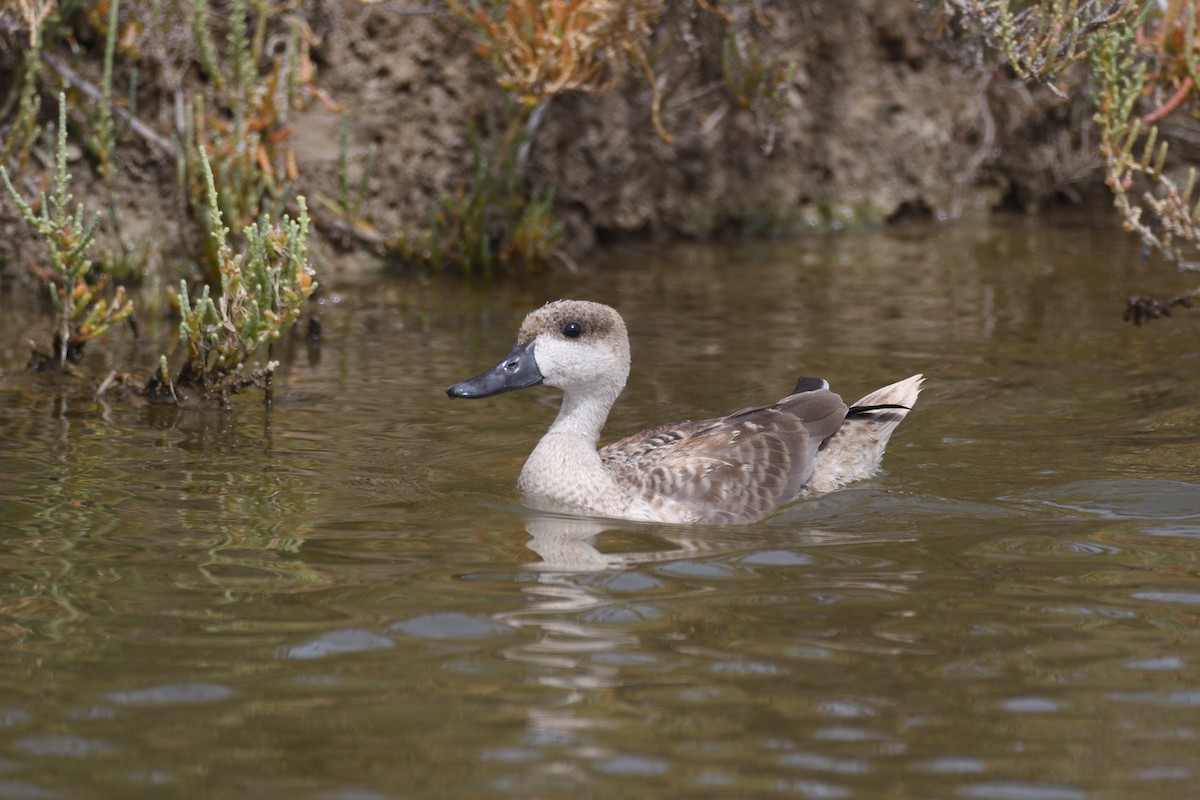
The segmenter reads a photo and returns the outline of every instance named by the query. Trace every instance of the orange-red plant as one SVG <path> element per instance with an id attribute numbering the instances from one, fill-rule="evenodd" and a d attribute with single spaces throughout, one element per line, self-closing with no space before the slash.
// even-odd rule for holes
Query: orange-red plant
<path id="1" fill-rule="evenodd" d="M 1156 68 L 1147 74 L 1146 93 L 1157 105 L 1143 116 L 1142 120 L 1147 123 L 1157 122 L 1176 110 L 1191 96 L 1200 79 L 1197 73 L 1196 58 L 1200 45 L 1197 29 L 1195 0 L 1170 0 L 1137 31 L 1136 42 L 1148 62 Z"/>
<path id="2" fill-rule="evenodd" d="M 460 0 L 446 0 L 453 12 L 476 27 L 480 34 L 479 53 L 496 67 L 498 84 L 513 92 L 524 104 L 533 106 L 563 91 L 573 90 L 599 94 L 614 85 L 630 60 L 646 73 L 652 92 L 652 121 L 663 139 L 671 139 L 660 122 L 660 96 L 645 45 L 662 8 L 662 0 L 509 0 L 502 14 L 495 18 L 481 7 L 464 5 Z"/>

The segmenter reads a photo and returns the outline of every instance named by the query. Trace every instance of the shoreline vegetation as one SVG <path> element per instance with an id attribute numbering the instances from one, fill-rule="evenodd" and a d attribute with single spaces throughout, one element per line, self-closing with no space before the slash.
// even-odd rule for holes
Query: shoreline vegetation
<path id="1" fill-rule="evenodd" d="M 12 88 L 0 101 L 0 281 L 49 296 L 54 340 L 33 345 L 29 366 L 48 373 L 69 370 L 87 347 L 122 329 L 139 336 L 138 313 L 170 314 L 177 321 L 178 343 L 148 378 L 113 372 L 97 381 L 157 402 L 218 406 L 253 385 L 271 399 L 272 344 L 296 324 L 317 287 L 316 272 L 346 250 L 365 250 L 398 270 L 491 278 L 575 267 L 595 249 L 617 239 L 795 235 L 876 225 L 909 215 L 947 221 L 1004 208 L 1029 212 L 1108 189 L 1113 221 L 1141 239 L 1149 255 L 1182 269 L 1200 269 L 1200 204 L 1194 160 L 1199 37 L 1195 0 L 1160 3 L 1128 0 L 853 0 L 797 4 L 759 0 L 384 0 L 317 0 L 304 4 L 246 0 L 10 0 L 0 7 L 0 81 Z M 1125 318 L 1139 324 L 1190 306 L 1199 289 L 1173 298 L 1131 297 Z M 178 285 L 145 313 L 133 307 L 132 289 Z"/>

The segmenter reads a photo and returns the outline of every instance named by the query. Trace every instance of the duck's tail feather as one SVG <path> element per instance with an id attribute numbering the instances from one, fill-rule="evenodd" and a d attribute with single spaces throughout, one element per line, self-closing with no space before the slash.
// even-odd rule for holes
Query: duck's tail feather
<path id="1" fill-rule="evenodd" d="M 829 492 L 848 483 L 870 477 L 878 471 L 883 454 L 892 433 L 916 403 L 924 378 L 919 374 L 871 392 L 856 402 L 849 408 L 846 419 L 834 434 L 824 441 L 816 456 L 813 475 L 806 487 L 809 493 Z"/>
<path id="2" fill-rule="evenodd" d="M 854 407 L 860 407 L 876 405 L 897 405 L 911 408 L 916 401 L 924 380 L 923 375 L 919 374 L 878 389 L 865 396 L 853 404 Z"/>

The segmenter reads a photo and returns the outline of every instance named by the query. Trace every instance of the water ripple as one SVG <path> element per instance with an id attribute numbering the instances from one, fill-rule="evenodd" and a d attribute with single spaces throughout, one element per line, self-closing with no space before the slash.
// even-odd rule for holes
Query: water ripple
<path id="1" fill-rule="evenodd" d="M 307 642 L 285 649 L 282 653 L 283 658 L 298 660 L 306 660 L 319 659 L 349 653 L 359 653 L 395 648 L 395 643 L 390 639 L 370 631 L 359 629 L 342 629 L 325 633 Z"/>
<path id="2" fill-rule="evenodd" d="M 1049 507 L 1113 520 L 1130 519 L 1200 519 L 1200 485 L 1178 481 L 1134 479 L 1090 480 L 1070 483 L 1031 495 L 1026 501 Z"/>
<path id="3" fill-rule="evenodd" d="M 105 741 L 71 734 L 46 734 L 26 737 L 16 740 L 12 746 L 16 749 L 35 756 L 47 756 L 73 758 L 88 758 L 94 756 L 110 755 L 117 752 L 117 747 Z"/>
<path id="4" fill-rule="evenodd" d="M 128 706 L 185 705 L 213 702 L 227 699 L 233 696 L 233 692 L 227 687 L 219 684 L 199 682 L 187 682 L 183 683 L 167 684 L 136 690 L 110 692 L 104 696 L 106 700 L 117 705 Z"/>
<path id="5" fill-rule="evenodd" d="M 1083 790 L 1068 786 L 1010 781 L 1012 782 L 992 782 L 980 783 L 958 789 L 955 795 L 972 800 L 1086 800 L 1087 794 Z"/>
<path id="6" fill-rule="evenodd" d="M 403 621 L 395 623 L 389 627 L 389 632 L 398 632 L 415 637 L 434 640 L 460 640 L 479 639 L 514 633 L 514 628 L 494 621 L 456 612 L 445 612 L 422 615 Z"/>

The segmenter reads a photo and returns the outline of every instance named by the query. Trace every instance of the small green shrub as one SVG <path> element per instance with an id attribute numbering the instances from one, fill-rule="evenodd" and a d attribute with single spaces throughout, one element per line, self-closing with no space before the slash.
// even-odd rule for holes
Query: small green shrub
<path id="1" fill-rule="evenodd" d="M 209 178 L 197 157 L 202 150 L 211 157 L 210 171 L 222 217 L 238 232 L 265 214 L 280 216 L 288 193 L 298 175 L 294 156 L 287 144 L 290 133 L 289 113 L 303 101 L 303 90 L 314 74 L 309 52 L 311 37 L 298 14 L 282 14 L 265 4 L 251 3 L 257 13 L 252 15 L 245 0 L 230 0 L 224 48 L 217 48 L 208 6 L 204 0 L 188 0 L 192 7 L 191 26 L 200 64 L 213 89 L 209 101 L 199 95 L 185 108 L 184 146 L 177 166 L 179 180 L 189 207 L 203 230 L 201 261 L 205 279 L 214 284 L 219 280 L 220 256 L 215 249 L 209 204 Z M 286 27 L 285 46 L 280 54 L 267 56 L 267 30 L 270 25 Z"/>
<path id="2" fill-rule="evenodd" d="M 722 44 L 722 70 L 726 87 L 739 106 L 752 110 L 768 119 L 775 120 L 781 117 L 788 108 L 785 90 L 786 81 L 795 73 L 795 65 L 776 62 L 765 55 L 754 41 L 742 36 L 739 28 L 732 24 Z"/>
<path id="3" fill-rule="evenodd" d="M 551 256 L 562 236 L 563 226 L 551 218 L 553 195 L 525 194 L 519 156 L 525 136 L 520 114 L 510 114 L 507 132 L 503 136 L 489 135 L 486 147 L 475 125 L 469 125 L 468 140 L 472 156 L 471 182 L 465 191 L 444 198 L 432 209 L 428 227 L 417 235 L 399 238 L 395 254 L 403 263 L 439 272 L 446 270 L 490 276 L 498 269 L 523 268 L 531 272 L 542 268 Z"/>
<path id="4" fill-rule="evenodd" d="M 215 297 L 206 283 L 195 298 L 189 298 L 186 283 L 182 281 L 178 298 L 181 317 L 179 328 L 180 340 L 185 350 L 184 361 L 174 380 L 170 376 L 166 356 L 161 357 L 159 368 L 146 387 L 148 397 L 182 403 L 194 400 L 227 403 L 230 396 L 253 384 L 262 387 L 271 399 L 271 378 L 278 363 L 270 360 L 269 346 L 293 325 L 317 285 L 308 258 L 309 219 L 303 197 L 298 198 L 299 216 L 273 225 L 266 214 L 242 231 L 246 247 L 237 253 L 231 245 L 218 198 L 214 177 L 204 150 L 197 155 L 206 180 L 211 230 L 220 274 L 220 294 Z"/>
<path id="5" fill-rule="evenodd" d="M 359 218 L 362 204 L 366 192 L 367 182 L 374 169 L 379 147 L 374 140 L 369 144 L 365 158 L 359 169 L 358 179 L 354 180 L 350 173 L 350 158 L 351 114 L 343 111 L 338 135 L 338 183 L 339 189 L 338 204 L 344 219 L 355 220 Z"/>
<path id="6" fill-rule="evenodd" d="M 71 177 L 67 170 L 66 100 L 60 95 L 52 194 L 39 196 L 37 212 L 25 201 L 13 185 L 6 168 L 0 164 L 0 176 L 10 197 L 18 207 L 25 221 L 45 243 L 48 257 L 48 269 L 38 276 L 47 284 L 57 318 L 52 354 L 49 358 L 35 350 L 32 363 L 36 366 L 48 364 L 63 368 L 67 362 L 81 360 L 84 345 L 104 334 L 111 326 L 127 319 L 133 312 L 133 303 L 127 298 L 123 286 L 110 290 L 112 277 L 102 268 L 94 268 L 91 253 L 99 220 L 98 214 L 87 220 L 82 204 L 77 204 L 72 213 L 69 186 Z"/>
<path id="7" fill-rule="evenodd" d="M 1105 37 L 1091 53 L 1090 64 L 1095 86 L 1096 121 L 1101 133 L 1100 148 L 1105 161 L 1106 182 L 1114 195 L 1114 203 L 1127 230 L 1137 233 L 1145 244 L 1182 269 L 1200 269 L 1194 254 L 1200 243 L 1200 203 L 1196 201 L 1197 170 L 1189 166 L 1182 184 L 1167 168 L 1168 143 L 1153 123 L 1178 107 L 1195 85 L 1194 67 L 1190 66 L 1200 46 L 1197 36 L 1194 2 L 1187 2 L 1187 12 L 1166 13 L 1154 20 L 1157 34 L 1145 39 L 1161 50 L 1156 58 L 1148 59 L 1135 42 L 1138 29 L 1148 20 L 1146 15 L 1119 28 Z M 1160 84 L 1167 84 L 1174 70 L 1183 73 L 1170 100 L 1142 116 L 1137 113 L 1139 102 Z M 1159 68 L 1151 75 L 1151 63 Z"/>
<path id="8" fill-rule="evenodd" d="M 37 91 L 37 78 L 41 65 L 41 54 L 44 41 L 44 31 L 47 21 L 55 10 L 55 0 L 17 0 L 14 4 L 21 20 L 28 32 L 28 49 L 24 51 L 19 88 L 3 105 L 6 114 L 13 97 L 17 98 L 17 111 L 15 119 L 0 149 L 0 163 L 7 163 L 12 156 L 22 161 L 39 135 L 40 128 L 37 121 L 40 108 L 40 98 Z"/>
<path id="9" fill-rule="evenodd" d="M 1018 77 L 1043 84 L 1062 97 L 1071 65 L 1086 64 L 1106 181 L 1125 229 L 1137 234 L 1147 248 L 1183 269 L 1200 269 L 1194 253 L 1200 246 L 1200 202 L 1196 202 L 1197 171 L 1190 167 L 1181 179 L 1168 162 L 1168 143 L 1154 123 L 1185 107 L 1194 111 L 1200 84 L 1200 33 L 1195 0 L 1174 0 L 1166 4 L 1144 0 L 1041 0 L 1035 3 L 1012 0 L 943 0 L 944 5 L 995 48 Z M 1135 297 L 1130 319 L 1137 321 L 1167 314 Z"/>
<path id="10" fill-rule="evenodd" d="M 385 249 L 395 242 L 382 234 L 363 214 L 363 205 L 369 180 L 374 171 L 378 154 L 378 145 L 373 140 L 368 146 L 365 155 L 359 159 L 351 158 L 351 140 L 352 118 L 349 112 L 343 110 L 338 137 L 338 151 L 337 166 L 338 194 L 335 200 L 319 193 L 315 195 L 317 202 L 336 217 L 337 222 L 330 222 L 329 227 L 334 229 L 344 241 L 356 240 Z M 352 165 L 357 162 L 357 178 L 352 173 Z"/>

